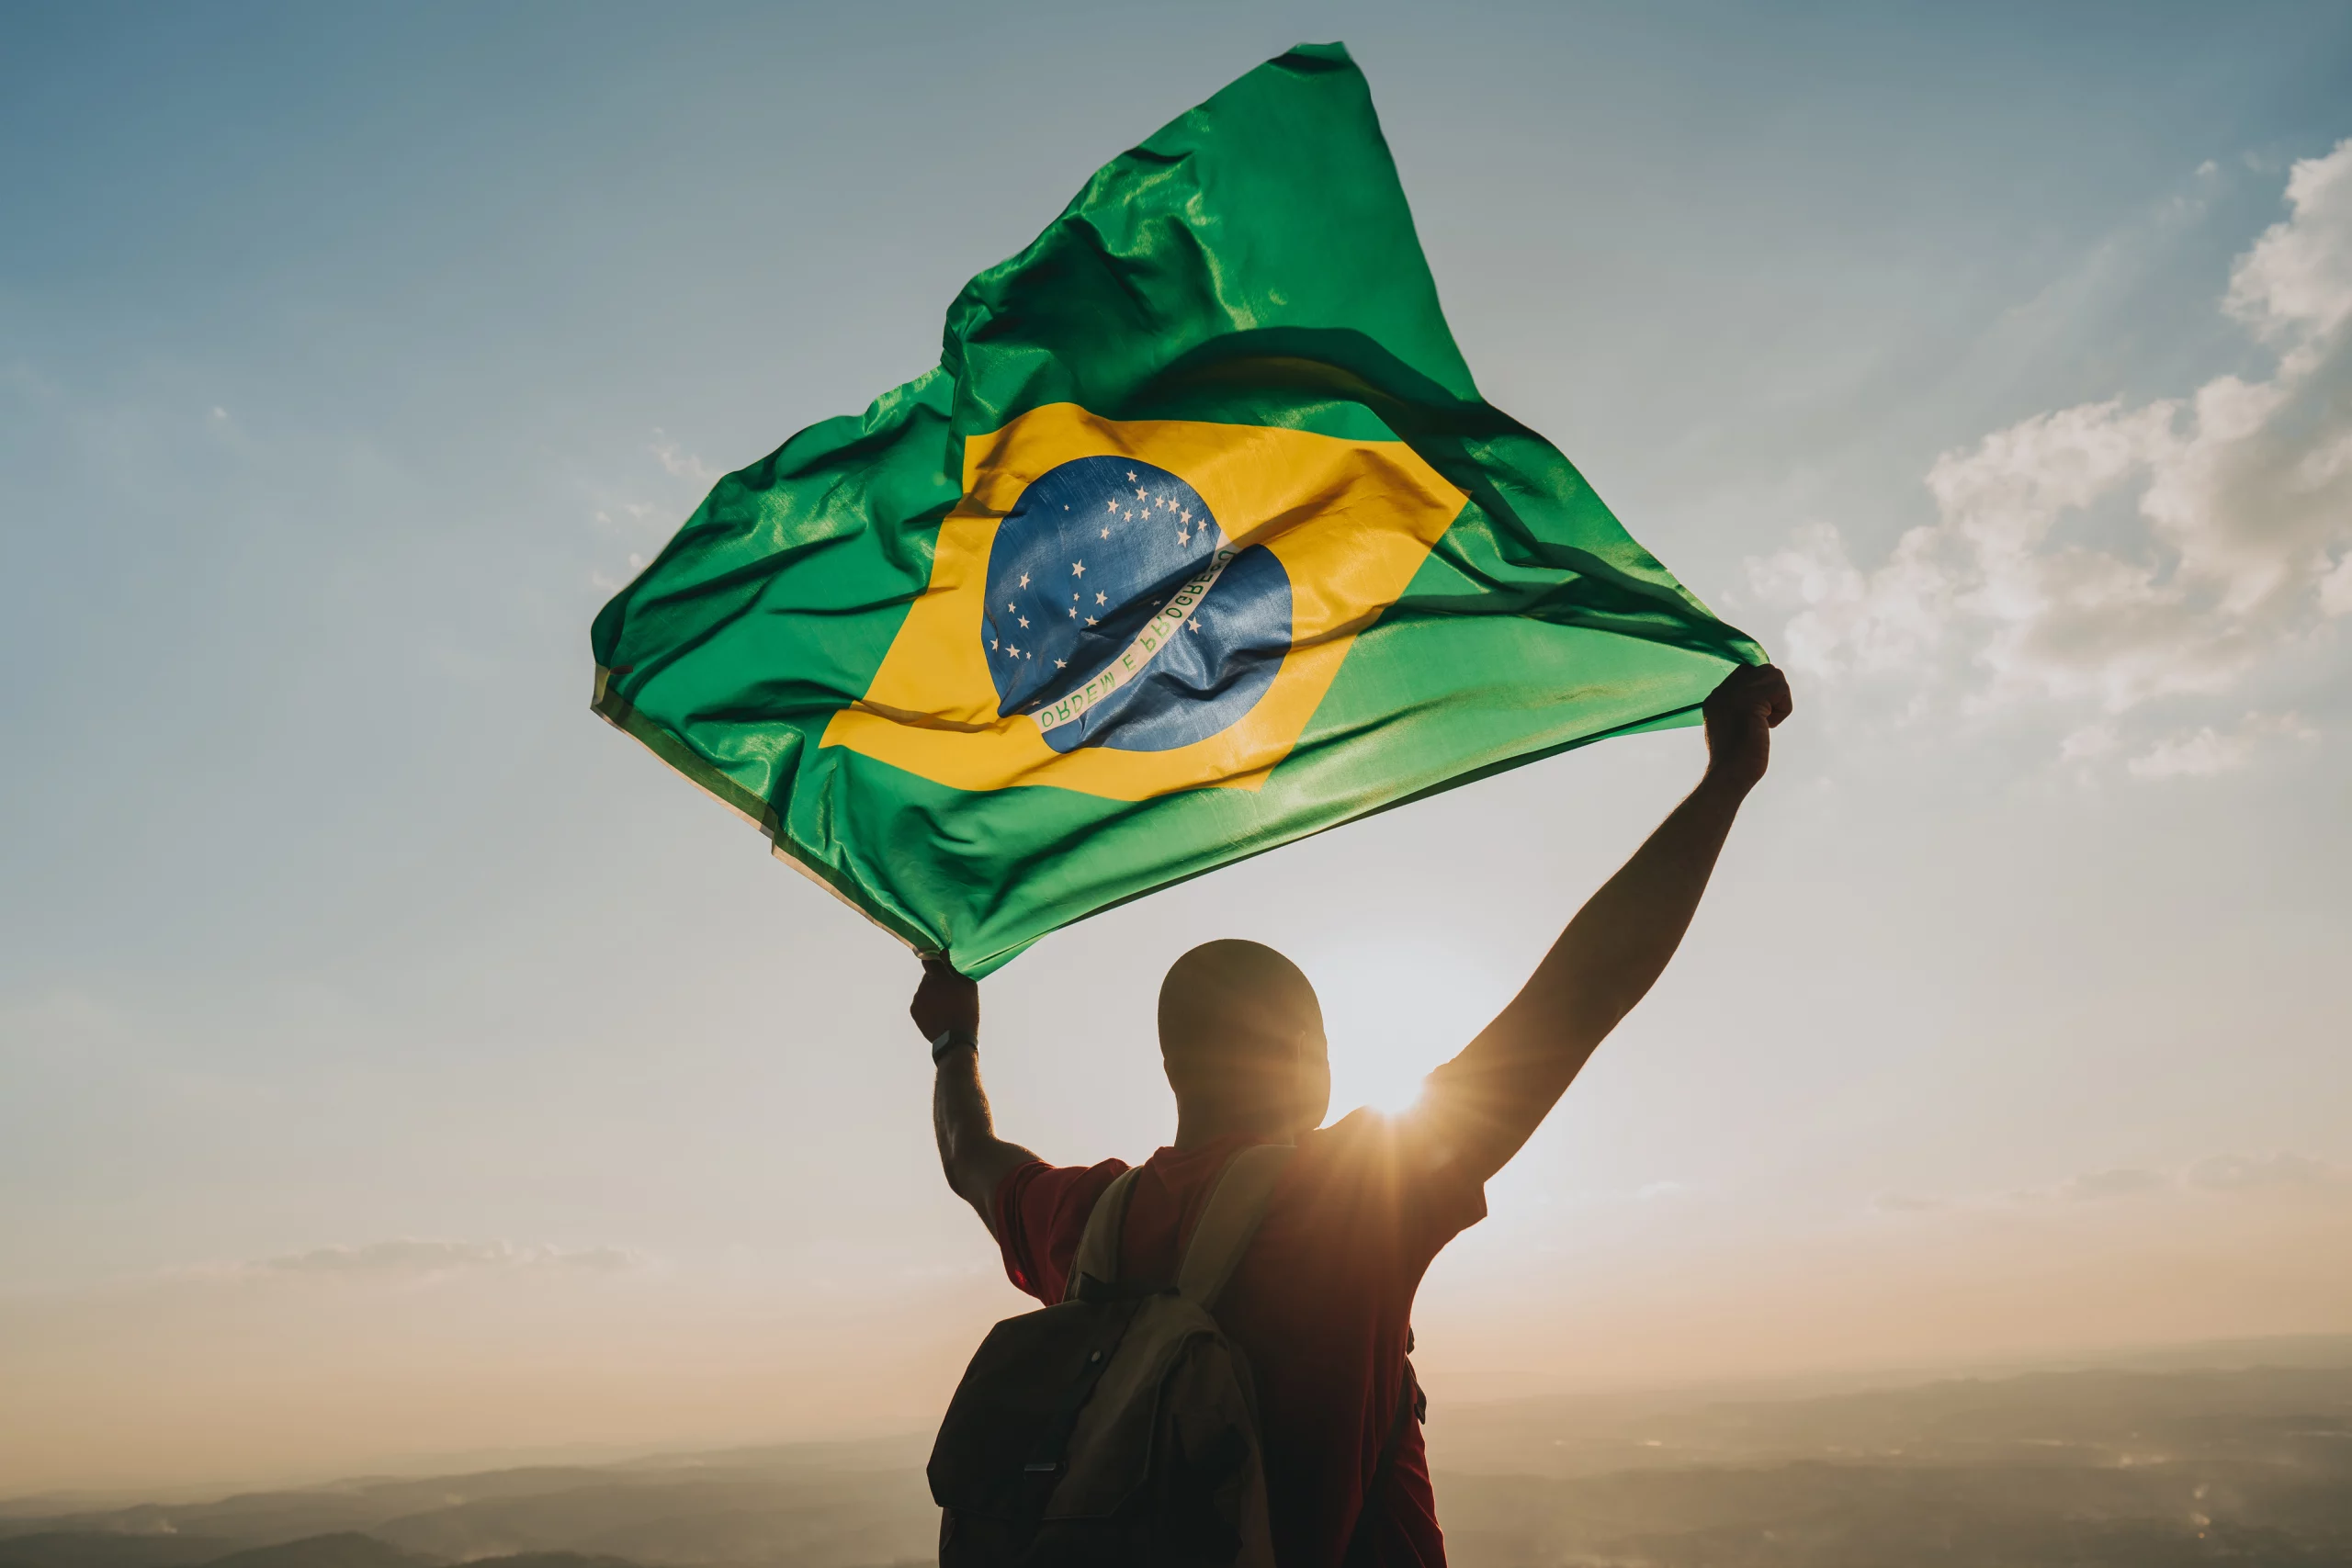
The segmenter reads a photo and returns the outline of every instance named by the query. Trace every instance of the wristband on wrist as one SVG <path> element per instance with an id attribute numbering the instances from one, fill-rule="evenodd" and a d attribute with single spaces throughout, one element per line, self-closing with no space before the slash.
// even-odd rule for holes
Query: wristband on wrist
<path id="1" fill-rule="evenodd" d="M 977 1039 L 969 1034 L 952 1026 L 943 1031 L 931 1041 L 931 1056 L 935 1067 L 946 1054 L 959 1044 L 969 1045 L 977 1052 Z"/>

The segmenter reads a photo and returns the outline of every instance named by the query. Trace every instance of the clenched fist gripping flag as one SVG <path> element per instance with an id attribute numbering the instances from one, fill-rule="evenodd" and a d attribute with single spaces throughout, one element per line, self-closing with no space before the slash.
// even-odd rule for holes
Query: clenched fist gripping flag
<path id="1" fill-rule="evenodd" d="M 1302 47 L 1253 71 L 1101 171 L 1031 246 L 971 280 L 949 310 L 940 366 L 720 481 L 662 553 L 594 621 L 595 710 L 763 828 L 776 851 L 910 945 L 981 976 L 1061 924 L 1338 823 L 1602 737 L 1687 722 L 1730 663 L 1762 659 L 1638 547 L 1557 449 L 1483 402 L 1448 329 L 1363 79 L 1340 46 Z"/>

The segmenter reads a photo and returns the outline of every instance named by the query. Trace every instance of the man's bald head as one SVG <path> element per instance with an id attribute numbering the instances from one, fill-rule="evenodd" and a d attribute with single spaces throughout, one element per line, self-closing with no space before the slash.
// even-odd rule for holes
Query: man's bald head
<path id="1" fill-rule="evenodd" d="M 1158 1008 L 1159 1031 L 1166 1072 L 1185 1119 L 1229 1130 L 1289 1134 L 1318 1126 L 1328 1109 L 1330 1084 L 1320 1003 L 1305 974 L 1280 953 L 1258 942 L 1225 939 L 1198 946 L 1177 960 L 1163 983 Z"/>

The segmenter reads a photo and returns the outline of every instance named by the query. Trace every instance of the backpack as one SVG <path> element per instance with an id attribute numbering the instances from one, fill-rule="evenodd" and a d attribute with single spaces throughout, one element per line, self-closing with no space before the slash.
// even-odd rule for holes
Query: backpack
<path id="1" fill-rule="evenodd" d="M 1063 1302 L 997 1324 L 974 1357 L 952 1400 L 926 1471 L 934 1500 L 944 1509 L 939 1563 L 951 1568 L 1273 1568 L 1254 1386 L 1245 1356 L 1221 1331 L 1210 1311 L 1257 1228 L 1275 1180 L 1292 1151 L 1286 1145 L 1245 1148 L 1227 1162 L 1186 1248 L 1172 1288 L 1119 1281 L 1118 1238 L 1139 1168 L 1115 1178 L 1091 1210 Z"/>

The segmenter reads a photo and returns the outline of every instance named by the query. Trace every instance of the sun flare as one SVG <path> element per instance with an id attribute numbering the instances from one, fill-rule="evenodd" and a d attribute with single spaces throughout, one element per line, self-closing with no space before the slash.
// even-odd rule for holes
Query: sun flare
<path id="1" fill-rule="evenodd" d="M 1354 949 L 1316 966 L 1312 973 L 1325 1003 L 1333 1084 L 1331 1107 L 1336 1117 L 1363 1105 L 1395 1113 L 1408 1110 L 1419 1098 L 1428 1073 L 1460 1051 L 1485 1023 L 1500 999 L 1493 979 L 1454 953 L 1435 944 L 1400 943 Z"/>

